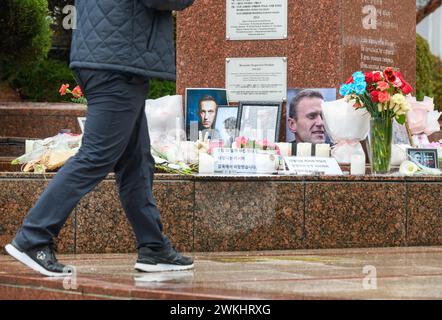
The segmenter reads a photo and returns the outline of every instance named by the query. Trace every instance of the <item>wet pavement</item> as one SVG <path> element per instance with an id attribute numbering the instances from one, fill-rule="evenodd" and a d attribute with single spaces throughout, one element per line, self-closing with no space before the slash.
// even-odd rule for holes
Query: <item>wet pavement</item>
<path id="1" fill-rule="evenodd" d="M 0 256 L 0 299 L 257 299 L 442 299 L 442 247 L 351 249 L 218 253 L 195 253 L 195 270 L 179 272 L 146 274 L 133 271 L 136 255 L 132 254 L 62 255 L 58 257 L 62 262 L 76 267 L 75 277 L 63 279 L 44 278 L 26 268 L 8 256 Z"/>

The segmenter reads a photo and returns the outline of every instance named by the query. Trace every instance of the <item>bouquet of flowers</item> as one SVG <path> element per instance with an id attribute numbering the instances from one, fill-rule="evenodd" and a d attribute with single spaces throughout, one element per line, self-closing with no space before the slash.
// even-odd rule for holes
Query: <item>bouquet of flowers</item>
<path id="1" fill-rule="evenodd" d="M 402 125 L 406 122 L 406 115 L 411 107 L 405 96 L 412 92 L 412 88 L 399 71 L 395 71 L 391 68 L 388 68 L 383 71 L 376 71 L 364 73 L 359 71 L 354 73 L 340 89 L 340 93 L 348 101 L 352 101 L 355 109 L 366 109 L 371 116 L 371 124 L 369 140 L 371 147 L 371 157 L 372 171 L 375 173 L 388 173 L 390 169 L 393 120 L 395 118 L 398 123 Z"/>
<path id="2" fill-rule="evenodd" d="M 414 145 L 421 147 L 427 147 L 430 143 L 428 137 L 434 133 L 440 131 L 440 126 L 438 120 L 442 113 L 434 110 L 434 100 L 426 96 L 423 101 L 417 101 L 415 97 L 407 97 L 407 101 L 411 104 L 411 110 L 408 112 L 407 117 Z"/>
<path id="3" fill-rule="evenodd" d="M 370 127 L 370 115 L 363 110 L 355 110 L 352 104 L 342 99 L 334 101 L 330 101 L 322 103 L 322 110 L 326 131 L 334 143 L 335 143 L 332 149 L 332 155 L 339 164 L 350 164 L 352 155 L 360 155 L 366 157 L 362 146 L 360 142 L 366 139 L 368 135 Z"/>
<path id="4" fill-rule="evenodd" d="M 353 74 L 346 83 L 341 86 L 340 91 L 340 95 L 345 97 L 347 101 L 355 100 L 354 107 L 357 109 L 364 108 L 368 111 L 373 119 L 381 118 L 389 120 L 395 117 L 399 124 L 404 124 L 406 120 L 406 113 L 410 110 L 410 106 L 405 97 L 412 92 L 412 88 L 399 71 L 395 71 L 391 68 L 388 68 L 382 72 L 378 71 L 364 73 L 359 71 Z"/>
<path id="5" fill-rule="evenodd" d="M 59 133 L 58 135 L 41 140 L 37 140 L 33 142 L 32 150 L 12 161 L 12 165 L 22 165 L 22 171 L 27 172 L 44 173 L 48 171 L 55 171 L 61 167 L 73 156 L 77 153 L 81 145 L 82 135 L 67 133 Z"/>

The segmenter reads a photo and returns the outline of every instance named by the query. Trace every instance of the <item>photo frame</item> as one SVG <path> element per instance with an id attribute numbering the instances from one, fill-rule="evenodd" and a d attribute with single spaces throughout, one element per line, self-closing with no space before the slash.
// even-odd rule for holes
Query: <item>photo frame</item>
<path id="1" fill-rule="evenodd" d="M 186 121 L 185 124 L 188 140 L 193 141 L 198 140 L 200 131 L 202 132 L 204 137 L 206 132 L 209 132 L 209 136 L 213 134 L 215 122 L 214 122 L 216 115 L 218 106 L 224 106 L 229 105 L 226 89 L 216 88 L 186 88 L 185 101 L 185 117 Z M 205 113 L 202 113 L 200 109 L 200 105 L 202 101 L 205 101 Z M 209 116 L 209 106 L 212 104 L 217 106 L 212 108 Z"/>
<path id="2" fill-rule="evenodd" d="M 435 169 L 439 169 L 438 157 L 438 153 L 437 149 L 424 149 L 411 148 L 407 149 L 407 155 L 410 160 L 419 164 L 425 167 Z"/>
<path id="3" fill-rule="evenodd" d="M 239 136 L 244 136 L 252 140 L 267 140 L 271 143 L 278 142 L 280 128 L 282 108 L 282 102 L 240 102 L 239 107 L 238 123 L 237 128 Z"/>
<path id="4" fill-rule="evenodd" d="M 286 126 L 286 141 L 291 143 L 296 142 L 295 134 L 290 128 L 289 122 L 291 117 L 290 116 L 290 106 L 293 100 L 297 97 L 302 93 L 308 91 L 312 91 L 320 94 L 323 98 L 325 102 L 335 101 L 336 99 L 337 92 L 336 88 L 287 88 L 287 96 L 286 113 L 285 111 L 286 118 L 285 122 Z M 326 137 L 324 143 L 331 144 L 331 140 L 325 129 L 324 125 L 324 129 Z M 301 141 L 304 142 L 313 142 L 311 141 Z M 301 118 L 300 121 L 304 121 Z"/>
<path id="5" fill-rule="evenodd" d="M 219 106 L 215 120 L 215 131 L 216 133 L 215 138 L 224 141 L 224 145 L 231 145 L 237 136 L 238 132 L 237 128 L 238 126 L 239 106 L 230 106 L 226 105 L 224 106 Z"/>

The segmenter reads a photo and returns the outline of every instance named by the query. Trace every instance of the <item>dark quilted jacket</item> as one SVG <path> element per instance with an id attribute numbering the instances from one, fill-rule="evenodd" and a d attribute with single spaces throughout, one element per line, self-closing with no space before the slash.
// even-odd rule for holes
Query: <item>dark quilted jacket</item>
<path id="1" fill-rule="evenodd" d="M 194 0 L 76 0 L 77 18 L 77 28 L 73 33 L 70 68 L 85 68 L 126 72 L 154 78 L 175 80 L 175 53 L 173 37 L 173 23 L 171 10 L 181 10 L 191 5 Z"/>

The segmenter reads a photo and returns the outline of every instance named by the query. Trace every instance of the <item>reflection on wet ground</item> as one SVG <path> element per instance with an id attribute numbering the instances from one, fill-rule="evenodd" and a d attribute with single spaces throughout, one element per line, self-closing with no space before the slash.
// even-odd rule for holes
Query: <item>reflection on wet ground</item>
<path id="1" fill-rule="evenodd" d="M 45 278 L 25 268 L 8 256 L 0 256 L 0 298 L 15 299 L 442 299 L 442 247 L 423 247 L 419 248 L 392 248 L 250 252 L 220 253 L 194 253 L 196 268 L 190 271 L 155 273 L 140 273 L 133 270 L 136 254 L 65 255 L 59 257 L 62 262 L 76 267 L 75 277 L 68 279 L 55 279 Z"/>

